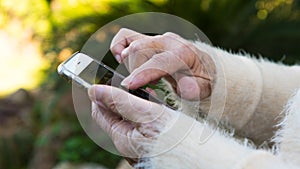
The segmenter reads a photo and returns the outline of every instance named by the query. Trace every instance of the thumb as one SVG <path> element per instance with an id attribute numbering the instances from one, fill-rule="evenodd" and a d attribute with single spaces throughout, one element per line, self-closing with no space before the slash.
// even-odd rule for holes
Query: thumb
<path id="1" fill-rule="evenodd" d="M 182 98 L 189 100 L 199 100 L 200 98 L 200 88 L 197 82 L 196 78 L 187 76 L 185 76 L 180 79 L 179 79 L 177 83 L 177 87 L 176 91 L 178 95 Z"/>
<path id="2" fill-rule="evenodd" d="M 209 80 L 199 77 L 184 76 L 178 80 L 177 87 L 176 91 L 179 96 L 185 99 L 193 101 L 204 99 L 210 96 L 212 88 Z"/>
<path id="3" fill-rule="evenodd" d="M 163 112 L 166 111 L 166 107 L 160 105 L 155 103 L 151 102 L 145 100 L 130 94 L 123 90 L 111 86 L 103 85 L 93 85 L 89 90 L 89 96 L 92 101 L 97 104 L 108 109 L 113 113 L 118 114 L 125 118 L 134 122 L 141 123 L 145 123 L 150 122 L 160 117 Z"/>

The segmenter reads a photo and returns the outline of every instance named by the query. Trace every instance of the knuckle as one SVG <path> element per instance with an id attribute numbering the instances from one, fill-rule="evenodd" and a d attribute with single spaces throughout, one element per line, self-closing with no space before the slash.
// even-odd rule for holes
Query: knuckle
<path id="1" fill-rule="evenodd" d="M 121 28 L 118 33 L 119 34 L 125 33 L 130 31 L 128 30 L 130 29 L 125 28 Z"/>
<path id="2" fill-rule="evenodd" d="M 111 43 L 110 45 L 110 49 L 112 52 L 116 52 L 120 46 L 121 45 L 122 47 L 122 40 L 124 40 L 120 37 L 114 37 L 114 38 Z"/>
<path id="3" fill-rule="evenodd" d="M 164 38 L 164 36 L 162 35 L 158 35 L 151 37 L 154 43 L 156 43 L 161 42 Z"/>
<path id="4" fill-rule="evenodd" d="M 112 101 L 108 104 L 108 108 L 112 111 L 115 112 L 119 112 L 117 110 L 117 106 L 115 101 L 114 100 Z"/>
<path id="5" fill-rule="evenodd" d="M 110 49 L 114 49 L 124 38 L 125 40 L 125 36 L 131 31 L 129 29 L 125 28 L 121 28 L 114 37 L 110 46 Z"/>
<path id="6" fill-rule="evenodd" d="M 152 37 L 158 39 L 163 38 L 163 35 L 156 35 Z"/>
<path id="7" fill-rule="evenodd" d="M 167 36 L 173 36 L 175 34 L 171 32 L 167 32 L 162 35 Z"/>
<path id="8" fill-rule="evenodd" d="M 110 46 L 110 50 L 113 51 L 115 51 L 117 48 L 117 44 L 114 42 L 112 42 Z"/>
<path id="9" fill-rule="evenodd" d="M 180 38 L 180 36 L 172 32 L 167 32 L 163 34 L 164 36 L 176 38 Z"/>
<path id="10" fill-rule="evenodd" d="M 132 42 L 129 46 L 129 52 L 131 53 L 132 51 L 132 53 L 136 52 L 140 50 L 140 45 L 138 44 L 141 44 L 137 41 Z"/>
<path id="11" fill-rule="evenodd" d="M 98 118 L 98 111 L 94 109 L 93 111 L 92 109 L 92 118 L 95 120 L 99 119 Z"/>
<path id="12" fill-rule="evenodd" d="M 107 104 L 107 106 L 110 110 L 114 112 L 119 113 L 119 107 L 122 106 L 123 103 L 124 105 L 123 101 L 124 103 L 123 98 L 125 97 L 121 97 L 124 95 L 120 94 L 122 93 L 116 92 L 114 93 L 110 96 L 111 98 Z"/>
<path id="13" fill-rule="evenodd" d="M 92 118 L 95 120 L 99 120 L 99 110 L 97 105 L 93 103 L 92 106 Z"/>

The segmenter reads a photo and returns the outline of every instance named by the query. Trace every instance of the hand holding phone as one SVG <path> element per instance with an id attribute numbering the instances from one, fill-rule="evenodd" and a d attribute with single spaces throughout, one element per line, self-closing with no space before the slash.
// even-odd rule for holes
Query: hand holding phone
<path id="1" fill-rule="evenodd" d="M 102 63 L 83 53 L 76 52 L 69 58 L 58 66 L 57 70 L 60 75 L 69 80 L 73 80 L 76 84 L 87 89 L 91 87 L 94 84 L 105 84 L 121 88 L 138 97 L 160 104 L 164 104 L 164 102 L 151 94 L 145 90 L 141 88 L 134 90 L 129 90 L 120 85 L 122 81 L 125 77 L 108 66 Z"/>

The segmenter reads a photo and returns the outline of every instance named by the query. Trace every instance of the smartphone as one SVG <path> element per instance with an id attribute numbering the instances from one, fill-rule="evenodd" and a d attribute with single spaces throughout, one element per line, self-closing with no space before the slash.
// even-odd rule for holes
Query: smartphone
<path id="1" fill-rule="evenodd" d="M 76 52 L 69 58 L 58 66 L 57 70 L 58 74 L 62 76 L 69 81 L 74 81 L 78 85 L 87 89 L 91 87 L 94 84 L 104 84 L 114 86 L 122 89 L 134 95 L 139 97 L 156 103 L 163 104 L 170 107 L 160 99 L 152 95 L 147 91 L 145 89 L 139 88 L 135 90 L 129 90 L 124 87 L 120 85 L 122 81 L 125 77 L 121 74 L 117 72 L 113 69 L 103 63 L 96 60 L 86 54 L 80 52 Z"/>

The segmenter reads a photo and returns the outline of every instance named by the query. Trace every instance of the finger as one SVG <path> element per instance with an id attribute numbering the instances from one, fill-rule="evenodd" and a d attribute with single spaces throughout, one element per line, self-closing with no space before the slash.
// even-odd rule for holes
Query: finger
<path id="1" fill-rule="evenodd" d="M 149 49 L 150 50 L 147 49 L 139 51 L 138 52 L 132 53 L 127 57 L 121 56 L 122 59 L 127 69 L 130 73 L 132 72 L 138 67 L 147 61 L 151 56 L 155 54 L 155 52 L 153 50 Z M 124 49 L 122 53 L 128 49 L 127 47 L 126 49 Z"/>
<path id="2" fill-rule="evenodd" d="M 122 85 L 130 89 L 136 89 L 145 85 L 149 83 L 150 82 L 160 79 L 160 78 L 168 75 L 172 75 L 176 72 L 181 69 L 189 69 L 188 67 L 185 63 L 180 57 L 175 55 L 171 52 L 165 51 L 167 52 L 160 53 L 155 55 L 150 59 L 139 67 L 134 70 L 129 76 L 122 81 L 121 85 Z"/>
<path id="3" fill-rule="evenodd" d="M 119 62 L 121 62 L 122 61 L 120 57 L 123 50 L 135 40 L 139 39 L 144 37 L 145 35 L 139 33 L 132 30 L 126 29 L 127 28 L 122 28 L 115 36 L 112 40 L 110 47 L 110 49 L 112 53 Z"/>
<path id="4" fill-rule="evenodd" d="M 200 88 L 195 77 L 194 77 L 185 76 L 180 79 L 179 79 L 177 83 L 177 87 L 176 91 L 178 95 L 182 98 L 186 99 L 187 100 L 200 100 Z"/>
<path id="5" fill-rule="evenodd" d="M 99 103 L 100 102 L 96 103 L 92 102 L 92 116 L 93 118 L 102 129 L 111 137 L 112 137 L 117 134 L 116 133 L 112 133 L 118 128 L 119 128 L 118 133 L 120 135 L 126 135 L 132 128 L 132 124 L 128 122 L 123 120 L 123 118 L 119 115 L 115 113 L 110 112 L 109 110 L 105 108 L 103 104 Z"/>
<path id="6" fill-rule="evenodd" d="M 94 85 L 89 89 L 89 93 L 90 99 L 94 102 L 103 104 L 106 108 L 115 113 L 118 114 L 127 119 L 137 123 L 146 123 L 151 122 L 158 118 L 163 112 L 166 108 L 162 106 L 155 103 L 151 102 L 145 100 L 130 94 L 125 91 L 118 88 L 113 87 L 105 85 Z"/>
<path id="7" fill-rule="evenodd" d="M 153 37 L 149 36 L 146 38 L 139 39 L 132 42 L 127 48 L 122 51 L 121 56 L 122 61 L 130 56 L 135 58 L 133 59 L 137 59 L 139 58 L 135 57 L 140 55 L 145 56 L 148 58 L 149 58 L 155 54 L 158 53 L 162 52 L 162 49 L 164 49 L 165 43 L 166 43 L 164 39 L 159 35 Z"/>
<path id="8" fill-rule="evenodd" d="M 140 156 L 140 154 L 144 154 L 144 152 L 143 151 L 139 151 L 138 147 L 133 146 L 129 146 L 129 145 L 133 145 L 135 141 L 141 141 L 144 137 L 140 132 L 136 132 L 136 125 L 126 120 L 125 120 L 115 113 L 111 111 L 101 104 L 97 103 L 93 103 L 92 107 L 93 111 L 92 115 L 94 119 L 97 123 L 109 136 L 113 140 L 114 144 L 120 153 L 124 156 L 129 157 L 136 158 Z"/>
<path id="9" fill-rule="evenodd" d="M 147 87 L 145 90 L 151 94 L 151 95 L 156 97 L 157 95 L 155 91 L 156 90 L 150 89 L 152 88 Z"/>

